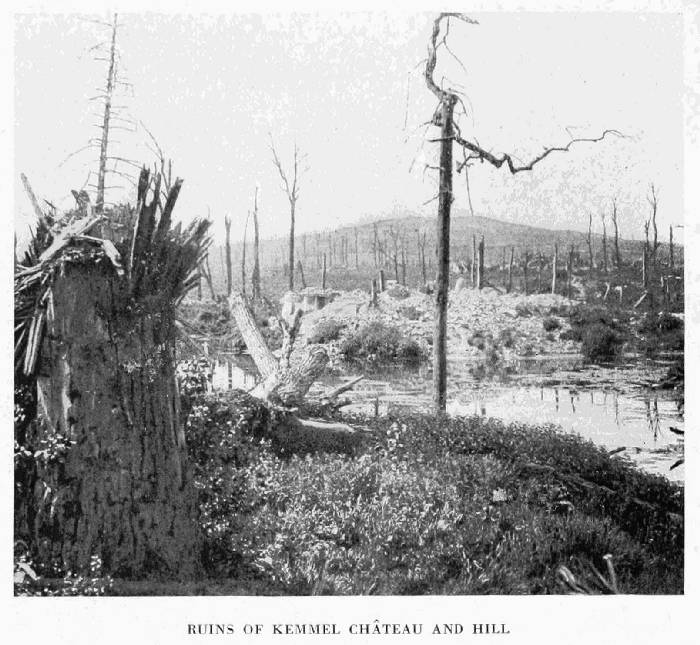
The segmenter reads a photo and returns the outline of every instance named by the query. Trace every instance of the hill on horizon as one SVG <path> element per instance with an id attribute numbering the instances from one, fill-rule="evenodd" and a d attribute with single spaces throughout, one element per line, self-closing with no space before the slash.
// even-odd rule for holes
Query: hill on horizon
<path id="1" fill-rule="evenodd" d="M 410 264 L 418 262 L 420 245 L 425 244 L 426 261 L 430 263 L 436 239 L 436 223 L 434 217 L 424 217 L 411 212 L 389 217 L 383 216 L 336 228 L 301 233 L 295 237 L 295 262 L 300 259 L 303 266 L 310 270 L 320 268 L 324 252 L 328 267 L 361 267 L 375 264 L 374 249 L 378 245 L 380 258 L 387 253 L 392 261 L 395 252 L 401 261 L 402 253 Z M 504 250 L 508 255 L 512 246 L 517 260 L 525 250 L 534 255 L 540 252 L 549 258 L 556 243 L 562 255 L 573 245 L 583 259 L 588 259 L 587 234 L 581 231 L 552 229 L 505 221 L 483 216 L 471 216 L 463 210 L 456 210 L 451 219 L 451 260 L 469 262 L 472 254 L 472 235 L 478 241 L 483 235 L 485 243 L 485 261 L 488 266 L 502 262 Z M 288 258 L 288 239 L 285 235 L 260 240 L 260 256 L 261 270 L 282 269 Z M 213 276 L 223 278 L 225 271 L 224 240 L 218 237 L 212 247 L 210 264 Z M 621 257 L 628 262 L 640 260 L 644 242 L 621 237 L 619 241 Z M 234 281 L 240 278 L 242 251 L 242 239 L 231 238 Z M 600 262 L 602 258 L 602 233 L 593 232 L 591 238 L 595 261 Z M 252 226 L 248 225 L 246 252 L 247 273 L 252 269 Z M 659 231 L 660 257 L 668 255 L 667 231 Z M 613 233 L 611 224 L 607 222 L 608 257 L 612 267 L 613 249 Z M 678 259 L 682 259 L 682 245 L 674 243 Z M 601 223 L 593 220 L 594 231 Z"/>

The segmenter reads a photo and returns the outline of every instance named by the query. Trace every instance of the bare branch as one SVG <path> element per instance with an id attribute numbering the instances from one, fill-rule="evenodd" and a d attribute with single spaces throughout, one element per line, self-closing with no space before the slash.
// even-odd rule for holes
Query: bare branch
<path id="1" fill-rule="evenodd" d="M 478 145 L 464 139 L 456 134 L 453 139 L 460 145 L 471 152 L 481 161 L 486 161 L 498 169 L 505 163 L 512 174 L 532 170 L 534 166 L 554 152 L 566 152 L 570 150 L 572 145 L 576 143 L 594 143 L 602 141 L 608 135 L 613 135 L 625 138 L 624 135 L 615 129 L 606 129 L 599 137 L 591 138 L 579 138 L 573 139 L 564 146 L 546 148 L 543 152 L 532 159 L 527 163 L 521 163 L 521 165 L 516 165 L 511 154 L 504 153 L 499 157 L 484 149 Z"/>

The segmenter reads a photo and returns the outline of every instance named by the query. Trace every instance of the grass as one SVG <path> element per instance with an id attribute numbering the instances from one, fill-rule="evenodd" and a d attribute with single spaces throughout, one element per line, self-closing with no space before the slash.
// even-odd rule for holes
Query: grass
<path id="1" fill-rule="evenodd" d="M 664 478 L 639 471 L 628 459 L 610 456 L 596 445 L 550 426 L 528 426 L 475 417 L 438 420 L 428 415 L 349 419 L 368 428 L 370 437 L 353 455 L 285 453 L 267 438 L 269 426 L 285 421 L 243 392 L 195 396 L 187 404 L 187 439 L 199 501 L 203 572 L 192 581 L 102 579 L 98 571 L 86 578 L 29 583 L 15 592 L 36 595 L 126 595 L 487 594 L 546 594 L 567 592 L 558 572 L 562 566 L 583 581 L 593 568 L 605 572 L 607 555 L 612 555 L 620 592 L 632 594 L 675 594 L 683 592 L 683 489 Z"/>
<path id="2" fill-rule="evenodd" d="M 240 393 L 223 397 L 206 397 L 194 406 L 187 434 L 196 462 L 195 480 L 202 493 L 202 524 L 206 537 L 205 559 L 214 594 L 230 579 L 241 580 L 251 593 L 308 594 L 529 594 L 566 592 L 556 572 L 564 565 L 576 576 L 590 575 L 590 567 L 605 571 L 605 556 L 611 553 L 622 593 L 681 593 L 683 576 L 683 491 L 662 477 L 642 473 L 627 460 L 609 456 L 600 447 L 550 426 L 533 427 L 480 418 L 454 418 L 439 422 L 429 415 L 354 419 L 372 431 L 371 439 L 354 455 L 320 454 L 283 455 L 263 439 L 264 413 Z"/>

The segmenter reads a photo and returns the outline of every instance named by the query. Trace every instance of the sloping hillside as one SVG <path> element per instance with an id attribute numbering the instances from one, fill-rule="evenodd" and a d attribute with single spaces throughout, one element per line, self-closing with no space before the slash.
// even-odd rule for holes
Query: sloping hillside
<path id="1" fill-rule="evenodd" d="M 415 266 L 419 263 L 420 247 L 424 245 L 426 262 L 430 267 L 435 241 L 435 218 L 406 213 L 396 217 L 366 221 L 332 230 L 322 230 L 298 235 L 296 241 L 296 259 L 301 261 L 307 274 L 316 274 L 320 269 L 324 253 L 328 269 L 344 267 L 351 269 L 375 266 L 375 247 L 378 255 L 377 263 L 391 264 L 395 253 L 400 264 L 405 254 L 407 265 Z M 452 219 L 451 234 L 451 255 L 454 261 L 469 262 L 472 254 L 472 235 L 485 238 L 485 264 L 492 265 L 502 262 L 503 252 L 513 246 L 516 259 L 526 250 L 533 254 L 541 252 L 546 256 L 551 256 L 556 242 L 564 253 L 572 244 L 578 251 L 583 261 L 587 263 L 588 251 L 586 233 L 569 230 L 554 230 L 478 216 L 471 216 L 458 209 Z M 288 241 L 285 236 L 260 241 L 261 269 L 263 273 L 280 271 L 288 259 Z M 218 238 L 211 250 L 210 264 L 215 284 L 224 285 L 225 272 L 223 240 Z M 624 262 L 640 260 L 643 245 L 642 241 L 620 239 L 620 251 Z M 242 250 L 241 239 L 232 239 L 233 284 L 240 282 Z M 596 263 L 602 262 L 602 235 L 594 233 L 591 238 Z M 247 248 L 247 275 L 252 267 L 252 245 L 249 237 Z M 612 267 L 613 249 L 612 230 L 608 230 L 608 257 Z M 659 251 L 660 258 L 668 255 L 668 246 L 664 240 Z M 682 248 L 676 247 L 676 257 L 681 260 Z M 594 222 L 594 227 L 599 227 L 599 222 Z"/>

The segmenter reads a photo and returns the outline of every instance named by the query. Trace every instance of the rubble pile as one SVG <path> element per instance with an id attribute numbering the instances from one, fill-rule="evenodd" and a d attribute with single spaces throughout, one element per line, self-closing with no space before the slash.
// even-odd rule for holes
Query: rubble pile
<path id="1" fill-rule="evenodd" d="M 502 294 L 491 288 L 480 290 L 462 288 L 451 292 L 448 307 L 448 353 L 453 356 L 478 358 L 487 346 L 497 346 L 505 356 L 532 356 L 548 354 L 576 353 L 580 349 L 578 341 L 560 339 L 560 335 L 570 329 L 567 312 L 575 302 L 559 295 L 541 294 Z M 306 338 L 316 325 L 325 320 L 333 320 L 346 324 L 346 334 L 373 320 L 379 320 L 397 328 L 428 346 L 432 343 L 434 312 L 434 296 L 403 287 L 399 290 L 390 288 L 378 295 L 376 308 L 370 305 L 368 293 L 359 290 L 339 293 L 334 300 L 321 309 L 308 312 L 303 317 L 301 332 Z M 559 322 L 554 331 L 547 331 L 543 323 L 545 319 L 554 319 Z"/>

